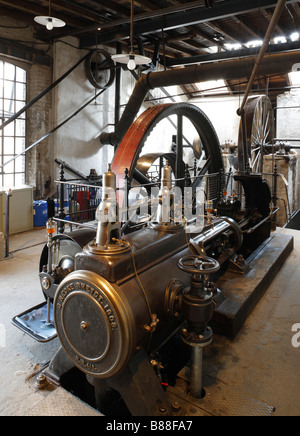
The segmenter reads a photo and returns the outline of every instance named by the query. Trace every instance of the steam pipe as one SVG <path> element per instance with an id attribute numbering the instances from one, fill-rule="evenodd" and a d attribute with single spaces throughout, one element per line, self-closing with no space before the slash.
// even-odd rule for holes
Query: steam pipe
<path id="1" fill-rule="evenodd" d="M 143 103 L 148 92 L 153 89 L 162 87 L 195 83 L 202 81 L 224 79 L 224 80 L 237 79 L 244 77 L 250 77 L 256 62 L 256 57 L 241 59 L 217 63 L 213 63 L 202 65 L 194 65 L 184 68 L 180 68 L 159 72 L 153 72 L 143 76 L 138 80 L 121 118 L 116 127 L 115 132 L 110 133 L 104 132 L 100 135 L 100 140 L 101 144 L 109 144 L 117 147 L 120 143 L 131 125 L 135 119 Z M 269 55 L 265 56 L 260 64 L 259 71 L 260 74 L 284 74 L 288 71 L 292 71 L 292 66 L 299 61 L 299 52 L 287 53 Z"/>
<path id="2" fill-rule="evenodd" d="M 261 63 L 265 55 L 270 42 L 271 38 L 276 26 L 277 25 L 282 13 L 286 3 L 286 0 L 278 0 L 275 10 L 267 30 L 263 43 L 258 56 L 245 92 L 242 104 L 239 110 L 240 115 L 244 111 L 248 98 L 250 92 L 253 84 L 258 72 Z"/>

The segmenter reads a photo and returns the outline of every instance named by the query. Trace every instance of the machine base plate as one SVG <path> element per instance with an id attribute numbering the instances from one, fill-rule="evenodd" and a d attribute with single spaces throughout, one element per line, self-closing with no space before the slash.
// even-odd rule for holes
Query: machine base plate
<path id="1" fill-rule="evenodd" d="M 230 386 L 216 378 L 203 374 L 203 386 L 205 393 L 204 399 L 196 399 L 189 394 L 189 384 L 187 376 L 187 369 L 186 367 L 179 373 L 175 388 L 168 386 L 167 395 L 173 410 L 173 416 L 240 416 L 271 416 L 275 410 L 274 407 L 252 398 L 240 390 L 236 387 Z"/>
<path id="2" fill-rule="evenodd" d="M 236 336 L 244 324 L 247 318 L 260 300 L 270 285 L 292 251 L 294 247 L 294 238 L 291 236 L 274 232 L 268 240 L 259 247 L 247 260 L 251 268 L 250 272 L 243 276 L 231 272 L 227 272 L 216 282 L 216 286 L 224 292 L 225 300 L 215 310 L 211 325 L 214 333 L 228 337 L 232 339 Z"/>

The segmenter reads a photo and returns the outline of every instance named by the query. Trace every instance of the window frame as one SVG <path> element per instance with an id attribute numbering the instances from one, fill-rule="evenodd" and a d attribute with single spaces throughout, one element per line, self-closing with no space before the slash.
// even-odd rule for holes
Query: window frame
<path id="1" fill-rule="evenodd" d="M 27 84 L 28 76 L 26 67 L 18 62 L 0 57 L 0 122 L 1 124 L 8 119 L 26 105 L 27 99 Z M 26 138 L 27 126 L 26 111 L 19 117 L 4 128 L 0 130 L 0 164 L 7 162 L 14 158 L 26 149 Z M 0 176 L 0 187 L 12 187 L 25 185 L 26 181 L 26 169 L 25 154 L 9 163 L 1 169 Z"/>

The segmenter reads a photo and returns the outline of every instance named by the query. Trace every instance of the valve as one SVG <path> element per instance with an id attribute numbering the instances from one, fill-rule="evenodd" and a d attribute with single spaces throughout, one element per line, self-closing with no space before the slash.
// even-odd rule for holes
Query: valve
<path id="1" fill-rule="evenodd" d="M 185 272 L 194 275 L 199 275 L 201 276 L 206 275 L 210 275 L 219 271 L 221 265 L 215 259 L 207 257 L 190 255 L 180 259 L 178 262 L 178 267 Z"/>
<path id="2" fill-rule="evenodd" d="M 215 259 L 207 257 L 190 255 L 180 259 L 177 266 L 183 271 L 191 275 L 191 286 L 183 291 L 182 296 L 181 308 L 186 324 L 182 330 L 182 340 L 191 347 L 190 388 L 191 395 L 197 398 L 201 398 L 203 394 L 202 385 L 202 349 L 212 342 L 212 329 L 207 325 L 213 316 L 214 304 L 213 293 L 210 284 L 208 280 L 208 276 L 215 273 L 220 270 L 220 265 Z"/>
<path id="3" fill-rule="evenodd" d="M 180 259 L 178 262 L 178 267 L 185 272 L 191 275 L 191 286 L 183 291 L 182 296 L 182 312 L 187 323 L 188 327 L 183 330 L 183 340 L 187 343 L 192 345 L 197 344 L 207 345 L 211 342 L 212 336 L 212 330 L 207 326 L 213 315 L 214 306 L 213 293 L 206 277 L 220 270 L 220 265 L 215 259 L 207 257 L 190 255 Z"/>

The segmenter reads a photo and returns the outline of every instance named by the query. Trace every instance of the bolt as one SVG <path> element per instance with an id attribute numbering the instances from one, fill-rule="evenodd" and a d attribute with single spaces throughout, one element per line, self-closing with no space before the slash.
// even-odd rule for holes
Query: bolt
<path id="1" fill-rule="evenodd" d="M 50 287 L 50 283 L 51 285 L 49 278 L 45 277 L 42 280 L 42 285 L 43 289 L 48 290 Z"/>
<path id="2" fill-rule="evenodd" d="M 162 414 L 166 414 L 167 412 L 167 408 L 163 405 L 159 407 L 159 412 Z"/>
<path id="3" fill-rule="evenodd" d="M 181 406 L 179 402 L 178 401 L 174 401 L 172 404 L 172 408 L 174 412 L 179 412 L 181 408 Z"/>
<path id="4" fill-rule="evenodd" d="M 46 387 L 45 386 L 49 383 L 48 382 L 46 378 L 45 374 L 41 373 L 37 376 L 36 381 L 36 385 L 38 389 L 42 389 Z"/>
<path id="5" fill-rule="evenodd" d="M 88 324 L 84 321 L 82 321 L 80 325 L 81 330 L 86 331 L 88 328 Z"/>

